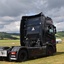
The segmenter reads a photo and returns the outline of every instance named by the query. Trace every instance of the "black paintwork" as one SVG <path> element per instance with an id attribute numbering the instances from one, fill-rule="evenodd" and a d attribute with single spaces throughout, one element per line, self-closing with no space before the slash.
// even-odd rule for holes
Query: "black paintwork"
<path id="1" fill-rule="evenodd" d="M 46 55 L 47 50 L 48 46 L 52 47 L 54 51 L 53 53 L 57 52 L 56 51 L 56 37 L 55 39 L 56 28 L 53 24 L 53 22 L 51 18 L 50 17 L 46 17 L 41 13 L 36 15 L 30 16 L 23 16 L 21 21 L 20 28 L 20 45 L 21 45 L 17 51 L 19 52 L 20 49 L 23 49 L 28 51 L 28 55 L 29 57 L 33 57 L 42 55 Z M 49 32 L 52 30 L 53 30 L 53 32 Z"/>
<path id="2" fill-rule="evenodd" d="M 9 58 L 11 58 L 15 57 L 16 59 L 17 60 L 18 60 L 18 56 L 20 51 L 22 50 L 26 50 L 27 52 L 25 53 L 27 53 L 29 58 L 34 57 L 43 56 L 47 54 L 47 48 L 50 47 L 51 48 L 52 46 L 53 50 L 53 53 L 57 52 L 56 51 L 56 37 L 55 39 L 56 28 L 53 24 L 53 22 L 51 18 L 50 17 L 46 17 L 41 13 L 39 13 L 39 14 L 31 16 L 23 16 L 21 21 L 20 28 L 20 45 L 22 46 L 14 46 L 8 49 L 10 50 L 7 50 L 8 52 L 8 57 L 10 60 L 14 60 Z M 16 52 L 16 55 L 11 55 L 10 53 L 12 52 Z"/>
<path id="3" fill-rule="evenodd" d="M 21 46 L 25 46 L 32 47 L 32 43 L 34 45 L 36 45 L 37 42 L 38 46 L 42 46 L 45 44 L 47 43 L 45 42 L 51 42 L 51 40 L 55 40 L 54 41 L 56 44 L 55 36 L 55 32 L 51 33 L 49 33 L 49 29 L 51 28 L 47 29 L 49 27 L 50 27 L 54 29 L 55 28 L 56 31 L 55 25 L 54 27 L 53 23 L 53 22 L 51 18 L 47 17 L 46 17 L 41 13 L 36 15 L 30 16 L 23 16 L 21 21 L 20 28 L 20 42 Z M 33 30 L 32 31 L 32 29 L 33 29 Z M 41 45 L 39 45 L 39 44 L 40 44 Z M 51 43 L 51 45 L 52 45 L 52 44 Z"/>

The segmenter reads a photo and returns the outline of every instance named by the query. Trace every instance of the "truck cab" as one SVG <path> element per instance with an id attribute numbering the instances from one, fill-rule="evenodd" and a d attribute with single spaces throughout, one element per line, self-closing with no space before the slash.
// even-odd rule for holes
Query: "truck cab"
<path id="1" fill-rule="evenodd" d="M 49 17 L 44 16 L 44 14 L 43 13 L 39 13 L 39 14 L 31 16 L 23 16 L 21 21 L 20 28 L 20 42 L 21 46 L 26 47 L 26 48 L 28 51 L 28 56 L 29 58 L 32 57 L 46 56 L 47 54 L 47 56 L 52 55 L 55 53 L 56 53 L 56 40 L 55 36 L 56 32 L 56 28 L 53 23 L 52 19 Z"/>
<path id="2" fill-rule="evenodd" d="M 20 42 L 21 46 L 35 47 L 40 46 L 47 45 L 45 44 L 50 43 L 51 45 L 56 44 L 56 39 L 55 41 L 56 37 L 55 39 L 56 28 L 53 24 L 53 22 L 51 18 L 47 17 L 46 17 L 41 13 L 33 16 L 23 16 L 21 22 L 20 35 Z"/>

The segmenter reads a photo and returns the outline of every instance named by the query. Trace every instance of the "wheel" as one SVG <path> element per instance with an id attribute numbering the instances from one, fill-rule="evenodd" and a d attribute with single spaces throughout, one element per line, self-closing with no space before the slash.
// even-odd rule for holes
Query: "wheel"
<path id="1" fill-rule="evenodd" d="M 47 51 L 46 55 L 49 56 L 53 55 L 54 51 L 53 47 L 49 47 L 48 45 L 47 49 L 46 53 Z"/>
<path id="2" fill-rule="evenodd" d="M 17 59 L 19 62 L 27 60 L 28 56 L 27 51 L 25 50 L 20 50 L 19 54 L 18 55 L 18 59 Z"/>

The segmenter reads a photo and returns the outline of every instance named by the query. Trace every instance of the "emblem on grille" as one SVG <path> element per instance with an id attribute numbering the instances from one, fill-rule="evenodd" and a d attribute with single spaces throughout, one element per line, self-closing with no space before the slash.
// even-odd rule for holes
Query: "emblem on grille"
<path id="1" fill-rule="evenodd" d="M 32 27 L 32 31 L 36 30 L 34 29 L 36 28 Z"/>

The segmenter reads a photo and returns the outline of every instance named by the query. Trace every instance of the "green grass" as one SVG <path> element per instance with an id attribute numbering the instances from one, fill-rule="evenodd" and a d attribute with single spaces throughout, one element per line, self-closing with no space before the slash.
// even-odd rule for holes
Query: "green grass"
<path id="1" fill-rule="evenodd" d="M 20 40 L 0 40 L 0 46 L 10 46 L 8 47 L 13 46 L 20 46 Z"/>
<path id="2" fill-rule="evenodd" d="M 58 44 L 57 45 L 57 53 L 53 56 L 44 57 L 36 59 L 30 60 L 23 62 L 10 62 L 4 61 L 0 61 L 0 64 L 64 64 L 64 39 L 63 41 L 64 38 L 62 38 L 62 43 Z M 17 46 L 15 45 L 19 46 L 20 45 L 19 42 L 21 41 L 17 40 L 0 40 L 0 46 L 12 46 L 13 44 L 11 43 L 16 43 L 13 45 Z"/>
<path id="3" fill-rule="evenodd" d="M 20 36 L 18 35 L 10 35 L 13 37 L 19 38 L 20 40 Z"/>
<path id="4" fill-rule="evenodd" d="M 59 31 L 61 32 L 57 32 L 56 37 L 60 37 L 60 38 L 64 37 L 64 31 Z"/>

